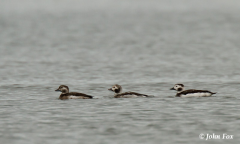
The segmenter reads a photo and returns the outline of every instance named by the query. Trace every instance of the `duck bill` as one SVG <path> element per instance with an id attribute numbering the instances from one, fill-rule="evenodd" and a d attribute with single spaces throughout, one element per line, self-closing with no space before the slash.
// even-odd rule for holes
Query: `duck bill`
<path id="1" fill-rule="evenodd" d="M 110 91 L 113 91 L 112 88 L 107 89 Z"/>
<path id="2" fill-rule="evenodd" d="M 57 92 L 60 92 L 60 90 L 58 89 L 54 90 Z"/>
<path id="3" fill-rule="evenodd" d="M 175 90 L 174 87 L 169 90 Z"/>

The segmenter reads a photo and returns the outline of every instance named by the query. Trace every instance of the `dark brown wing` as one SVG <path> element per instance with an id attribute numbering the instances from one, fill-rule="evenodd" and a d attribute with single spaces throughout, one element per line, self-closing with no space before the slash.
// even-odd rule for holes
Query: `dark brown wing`
<path id="1" fill-rule="evenodd" d="M 211 92 L 207 90 L 200 90 L 191 89 L 183 91 L 179 93 L 178 92 L 176 96 L 179 96 L 183 94 L 184 95 L 194 93 L 206 93 L 217 94 L 212 92 Z"/>
<path id="2" fill-rule="evenodd" d="M 93 98 L 93 96 L 88 95 L 81 93 L 75 92 L 71 92 L 64 95 L 70 96 L 72 95 L 73 96 L 81 96 L 91 98 Z"/>
<path id="3" fill-rule="evenodd" d="M 147 95 L 134 92 L 124 92 L 126 93 L 121 93 L 116 95 L 115 97 L 121 97 L 125 95 L 133 95 L 140 96 L 151 97 Z"/>

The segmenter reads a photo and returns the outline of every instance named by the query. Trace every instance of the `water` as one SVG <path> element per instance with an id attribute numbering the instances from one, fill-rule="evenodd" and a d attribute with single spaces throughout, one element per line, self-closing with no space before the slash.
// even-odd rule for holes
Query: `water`
<path id="1" fill-rule="evenodd" d="M 239 10 L 240 2 L 231 0 L 227 1 L 194 1 L 190 0 L 174 1 L 133 1 L 90 1 L 34 1 L 24 0 L 20 3 L 15 0 L 8 1 L 2 0 L 0 4 L 0 138 L 1 144 L 60 144 L 64 143 L 75 144 L 81 143 L 92 144 L 118 144 L 127 143 L 131 144 L 186 143 L 238 143 L 240 127 L 239 105 L 240 75 L 240 40 L 240 24 Z M 176 83 L 183 83 L 187 88 L 206 89 L 217 93 L 215 97 L 205 98 L 174 98 L 175 92 L 168 90 Z M 85 100 L 58 100 L 59 93 L 53 91 L 61 84 L 69 85 L 71 91 L 75 91 L 93 95 L 97 99 Z M 116 83 L 121 84 L 124 91 L 133 91 L 156 96 L 154 98 L 116 99 L 107 89 Z M 221 135 L 224 133 L 235 136 L 233 140 L 202 140 L 198 138 L 200 133 Z"/>

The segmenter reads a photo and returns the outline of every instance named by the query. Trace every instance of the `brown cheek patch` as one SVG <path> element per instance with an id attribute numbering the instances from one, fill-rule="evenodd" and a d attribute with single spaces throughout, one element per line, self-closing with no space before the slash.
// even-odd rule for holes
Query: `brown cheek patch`
<path id="1" fill-rule="evenodd" d="M 115 93 L 119 93 L 120 91 L 120 89 L 115 89 Z"/>
<path id="2" fill-rule="evenodd" d="M 182 91 L 182 88 L 178 88 L 177 91 Z"/>
<path id="3" fill-rule="evenodd" d="M 65 89 L 61 91 L 64 93 L 67 93 L 67 90 Z"/>

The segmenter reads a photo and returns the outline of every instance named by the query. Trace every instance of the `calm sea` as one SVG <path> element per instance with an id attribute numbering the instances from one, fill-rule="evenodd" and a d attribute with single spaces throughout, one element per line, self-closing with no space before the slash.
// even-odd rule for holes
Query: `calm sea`
<path id="1" fill-rule="evenodd" d="M 229 143 L 236 144 L 240 142 L 240 93 L 240 2 L 236 0 L 180 0 L 176 1 L 172 0 L 100 0 L 96 1 L 78 0 L 20 0 L 1 0 L 0 5 L 0 144 L 7 144 L 161 144 L 212 143 L 210 144 Z M 175 83 L 183 83 L 187 89 L 206 89 L 217 93 L 214 97 L 206 98 L 174 98 L 175 92 L 169 90 Z M 122 85 L 124 91 L 132 91 L 156 96 L 153 98 L 115 99 L 107 89 L 116 83 Z M 60 93 L 53 91 L 61 84 L 70 86 L 70 91 L 80 92 L 95 96 L 95 99 L 85 100 L 58 100 Z M 226 134 L 235 136 L 231 140 L 221 139 L 201 140 L 199 134 L 212 135 L 221 135 Z"/>

